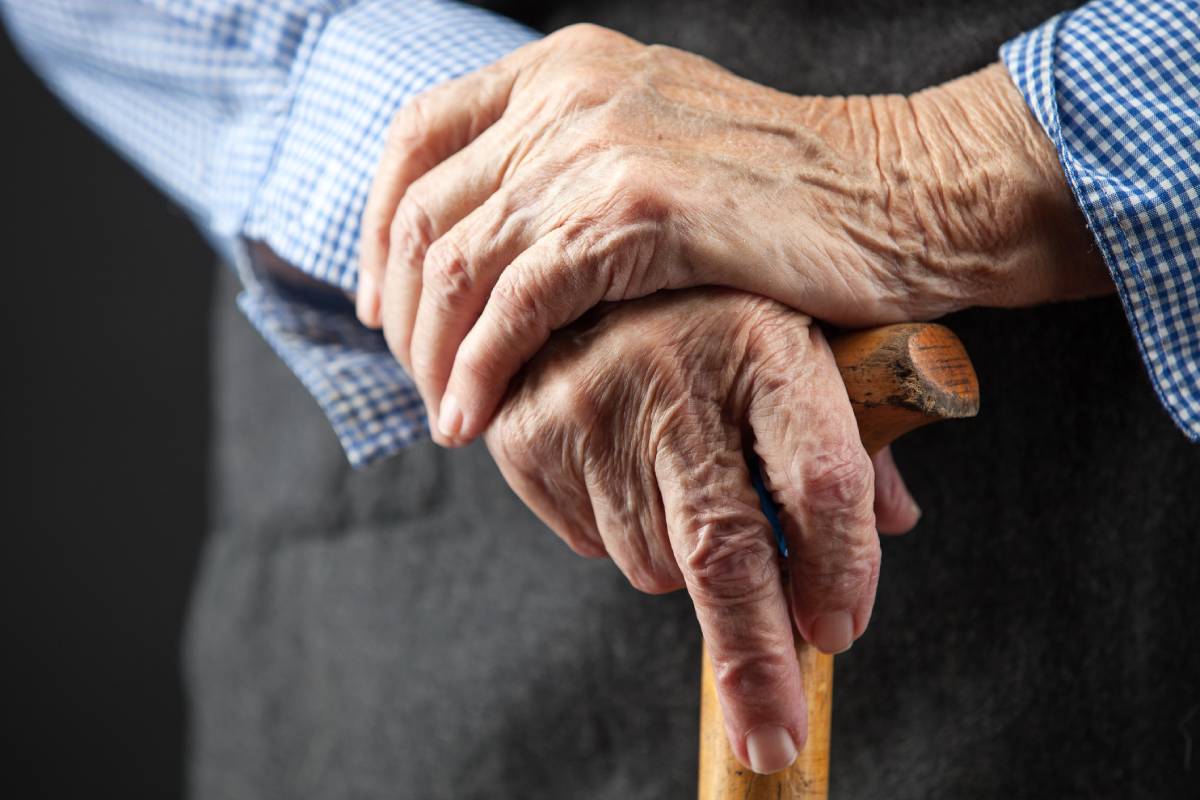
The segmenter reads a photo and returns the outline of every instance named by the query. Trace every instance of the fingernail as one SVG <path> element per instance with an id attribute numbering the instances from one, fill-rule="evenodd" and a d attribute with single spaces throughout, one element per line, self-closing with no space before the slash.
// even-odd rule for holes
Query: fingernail
<path id="1" fill-rule="evenodd" d="M 854 625 L 852 616 L 849 612 L 841 611 L 821 616 L 816 619 L 812 626 L 813 645 L 823 652 L 833 654 L 841 653 L 851 648 L 854 640 Z"/>
<path id="2" fill-rule="evenodd" d="M 442 400 L 438 423 L 439 432 L 448 439 L 456 439 L 463 426 L 463 413 L 454 395 L 446 394 Z"/>
<path id="3" fill-rule="evenodd" d="M 769 725 L 753 729 L 746 737 L 746 746 L 751 768 L 755 772 L 761 774 L 771 774 L 787 768 L 795 761 L 798 752 L 791 735 L 784 727 Z"/>
<path id="4" fill-rule="evenodd" d="M 358 284 L 356 300 L 356 313 L 362 323 L 369 325 L 374 321 L 372 312 L 375 306 L 375 300 L 377 296 L 377 285 L 371 273 L 362 270 L 358 277 Z"/>

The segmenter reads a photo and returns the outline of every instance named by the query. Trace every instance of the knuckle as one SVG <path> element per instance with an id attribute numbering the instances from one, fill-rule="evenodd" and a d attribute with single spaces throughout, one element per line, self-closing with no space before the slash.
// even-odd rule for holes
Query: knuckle
<path id="1" fill-rule="evenodd" d="M 765 375 L 775 379 L 788 375 L 801 354 L 807 355 L 813 348 L 812 331 L 820 332 L 818 328 L 809 328 L 807 324 L 809 318 L 804 315 L 767 298 L 755 295 L 745 297 L 745 316 L 753 322 L 748 331 L 750 337 L 748 346 L 765 369 Z"/>
<path id="2" fill-rule="evenodd" d="M 860 508 L 873 497 L 873 472 L 870 460 L 861 447 L 847 445 L 808 458 L 802 472 L 805 501 L 810 511 L 818 514 L 827 513 L 838 513 Z"/>
<path id="3" fill-rule="evenodd" d="M 562 441 L 553 423 L 548 423 L 544 415 L 524 409 L 517 413 L 502 411 L 490 425 L 485 436 L 490 453 L 506 480 L 519 496 L 535 510 L 551 530 L 577 555 L 587 558 L 603 558 L 609 556 L 605 541 L 596 525 L 588 490 L 575 465 L 558 448 Z"/>
<path id="4" fill-rule="evenodd" d="M 597 174 L 604 175 L 614 161 L 612 150 L 618 146 L 597 126 L 592 126 L 581 131 L 569 140 L 558 144 L 564 164 L 572 164 L 585 165 L 589 174 L 593 171 Z"/>
<path id="5" fill-rule="evenodd" d="M 514 477 L 525 483 L 541 486 L 546 484 L 549 477 L 538 451 L 539 427 L 525 411 L 502 410 L 491 423 L 486 434 L 488 448 L 494 460 L 505 475 Z"/>
<path id="6" fill-rule="evenodd" d="M 564 375 L 547 386 L 548 407 L 554 410 L 558 418 L 580 425 L 591 425 L 605 414 L 606 410 L 603 400 L 594 393 L 584 390 L 576 380 Z"/>
<path id="7" fill-rule="evenodd" d="M 625 38 L 621 34 L 599 25 L 592 23 L 577 23 L 562 28 L 550 37 L 562 43 L 574 46 L 600 44 L 619 41 Z"/>
<path id="8" fill-rule="evenodd" d="M 592 111 L 604 109 L 621 88 L 616 77 L 590 64 L 574 66 L 564 71 L 552 81 L 549 87 L 550 96 L 558 98 L 558 109 L 564 113 Z M 604 113 L 599 116 L 584 117 L 585 124 L 582 130 L 589 136 L 596 136 L 599 126 L 593 125 L 594 120 L 606 118 Z"/>
<path id="9" fill-rule="evenodd" d="M 685 52 L 671 46 L 659 43 L 650 43 L 643 49 L 643 59 L 651 61 L 665 59 L 672 59 L 679 58 Z"/>
<path id="10" fill-rule="evenodd" d="M 659 595 L 671 592 L 678 588 L 678 583 L 674 578 L 655 568 L 648 568 L 644 569 L 631 569 L 625 575 L 634 588 L 643 593 L 653 595 Z"/>
<path id="11" fill-rule="evenodd" d="M 693 596 L 699 601 L 714 605 L 724 605 L 751 602 L 760 599 L 775 587 L 778 571 L 774 544 L 768 540 L 760 526 L 738 517 L 727 517 L 708 521 L 700 527 L 696 545 L 684 560 L 685 576 Z"/>
<path id="12" fill-rule="evenodd" d="M 824 603 L 856 598 L 869 588 L 877 575 L 880 555 L 877 537 L 870 537 L 869 541 L 855 547 L 856 552 L 851 554 L 839 553 L 829 550 L 822 552 L 796 555 L 800 565 L 799 572 L 803 575 L 802 586 L 802 596 L 808 598 L 821 598 Z"/>
<path id="13" fill-rule="evenodd" d="M 511 330 L 527 328 L 536 318 L 536 313 L 540 305 L 538 292 L 533 283 L 515 270 L 506 271 L 494 288 L 491 296 L 495 303 L 503 324 Z"/>
<path id="14" fill-rule="evenodd" d="M 502 412 L 493 421 L 487 432 L 487 440 L 490 452 L 500 468 L 506 472 L 524 472 L 524 459 L 527 449 L 522 446 L 523 443 L 519 434 L 519 426 L 515 424 L 513 413 Z"/>
<path id="15" fill-rule="evenodd" d="M 402 154 L 414 152 L 414 146 L 419 146 L 430 129 L 430 103 L 434 93 L 444 88 L 439 85 L 413 96 L 394 116 L 385 139 L 387 145 Z"/>
<path id="16" fill-rule="evenodd" d="M 600 536 L 609 546 L 610 553 L 631 585 L 644 594 L 659 595 L 677 590 L 683 584 L 674 558 L 665 542 L 666 530 L 657 530 L 655 521 L 643 512 L 644 503 L 628 499 L 640 495 L 636 488 L 637 476 L 612 463 L 610 458 L 585 457 L 584 471 L 588 476 L 587 481 L 593 485 L 605 485 L 610 488 L 600 490 L 607 497 L 606 512 L 599 517 Z"/>
<path id="17" fill-rule="evenodd" d="M 555 530 L 556 535 L 577 555 L 589 559 L 605 558 L 608 554 L 603 544 L 594 537 L 575 527 L 571 527 Z"/>
<path id="18" fill-rule="evenodd" d="M 459 308 L 472 291 L 473 281 L 469 262 L 461 246 L 449 236 L 445 236 L 435 242 L 427 249 L 424 261 L 424 280 L 426 285 L 433 293 L 433 299 L 443 309 Z"/>
<path id="19" fill-rule="evenodd" d="M 662 184 L 653 178 L 659 171 L 657 166 L 638 154 L 627 153 L 624 148 L 618 148 L 618 152 L 612 158 L 612 166 L 607 170 L 609 195 L 612 199 L 611 208 L 620 222 L 628 223 L 650 221 L 662 222 L 667 218 L 671 209 L 671 204 Z"/>
<path id="20" fill-rule="evenodd" d="M 669 65 L 673 70 L 685 69 L 691 72 L 701 71 L 709 74 L 726 72 L 726 70 L 706 57 L 690 51 L 659 43 L 653 43 L 644 47 L 641 53 L 641 60 L 651 68 L 655 65 Z"/>
<path id="21" fill-rule="evenodd" d="M 747 697 L 778 697 L 794 674 L 794 655 L 785 652 L 790 648 L 780 647 L 778 652 L 767 652 L 744 653 L 726 657 L 714 656 L 714 679 L 719 692 L 724 696 Z M 790 664 L 787 656 L 791 656 Z"/>
<path id="22" fill-rule="evenodd" d="M 410 187 L 398 205 L 390 230 L 391 246 L 398 260 L 411 269 L 421 269 L 426 251 L 432 242 L 433 227 L 432 222 L 421 201 L 416 185 Z"/>
<path id="23" fill-rule="evenodd" d="M 590 371 L 576 368 L 558 369 L 540 369 L 536 387 L 539 406 L 548 417 L 578 432 L 603 433 L 594 443 L 603 444 L 607 435 L 612 432 L 612 420 L 619 417 L 619 410 L 611 402 L 611 397 Z M 496 357 L 489 360 L 494 364 L 516 364 L 516 360 L 506 353 L 505 358 Z M 504 377 L 487 370 L 487 365 L 481 365 L 488 378 L 493 380 Z M 592 464 L 596 469 L 607 468 L 607 462 Z M 604 453 L 607 448 L 601 447 L 598 452 Z M 634 520 L 630 520 L 630 525 L 638 524 Z M 624 531 L 613 532 L 624 536 Z M 586 447 L 584 453 L 591 452 Z"/>

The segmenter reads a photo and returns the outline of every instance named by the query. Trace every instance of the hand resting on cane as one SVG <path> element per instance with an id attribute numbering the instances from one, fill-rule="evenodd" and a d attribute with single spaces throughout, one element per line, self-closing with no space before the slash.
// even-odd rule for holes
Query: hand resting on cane
<path id="1" fill-rule="evenodd" d="M 713 660 L 730 743 L 741 762 L 760 772 L 772 772 L 791 764 L 806 732 L 804 701 L 793 642 L 793 623 L 806 640 L 828 653 L 847 649 L 868 625 L 879 571 L 878 530 L 901 533 L 914 525 L 919 514 L 886 452 L 872 464 L 862 446 L 853 413 L 828 344 L 809 318 L 768 299 L 729 290 L 696 288 L 602 307 L 555 335 L 519 375 L 484 438 L 510 486 L 576 553 L 610 557 L 638 590 L 654 593 L 688 589 Z M 783 583 L 774 537 L 750 482 L 744 455 L 749 446 L 761 460 L 764 478 L 780 508 L 789 545 L 789 584 Z"/>

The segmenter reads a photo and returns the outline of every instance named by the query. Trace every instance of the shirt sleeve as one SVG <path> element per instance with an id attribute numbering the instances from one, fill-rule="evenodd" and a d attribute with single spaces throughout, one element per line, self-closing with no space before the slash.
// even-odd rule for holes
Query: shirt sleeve
<path id="1" fill-rule="evenodd" d="M 0 0 L 7 26 L 22 53 L 65 103 L 191 215 L 221 254 L 237 266 L 245 287 L 238 305 L 321 404 L 353 465 L 363 467 L 426 434 L 425 411 L 412 383 L 388 351 L 380 335 L 357 324 L 350 304 L 323 303 L 280 289 L 266 278 L 255 254 L 265 252 L 333 288 L 353 293 L 357 280 L 359 222 L 388 123 L 406 99 L 435 84 L 486 65 L 537 37 L 533 32 L 502 16 L 447 0 Z"/>
<path id="2" fill-rule="evenodd" d="M 1179 427 L 1192 439 L 1200 442 L 1200 5 L 1192 0 L 1096 0 L 1074 11 L 1065 12 L 1002 46 L 1001 57 L 1031 110 L 1056 147 L 1069 184 L 1115 282 L 1145 364 L 1160 399 Z"/>

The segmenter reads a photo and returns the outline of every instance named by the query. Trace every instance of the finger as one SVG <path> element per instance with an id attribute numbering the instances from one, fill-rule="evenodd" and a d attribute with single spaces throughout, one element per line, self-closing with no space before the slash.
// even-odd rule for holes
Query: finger
<path id="1" fill-rule="evenodd" d="M 808 642 L 826 653 L 846 651 L 867 626 L 876 590 L 880 553 L 873 511 L 874 492 L 872 466 L 859 438 L 856 421 L 833 357 L 818 327 L 804 328 L 801 316 L 791 314 L 789 319 L 758 332 L 749 418 L 755 437 L 755 449 L 762 462 L 764 480 L 778 506 L 787 542 L 792 608 L 797 628 Z"/>
<path id="2" fill-rule="evenodd" d="M 531 244 L 531 229 L 536 227 L 525 214 L 512 212 L 511 190 L 501 187 L 481 206 L 470 213 L 429 248 L 424 260 L 419 302 L 410 338 L 409 354 L 413 376 L 422 395 L 431 408 L 441 410 L 443 394 L 458 347 L 477 319 L 499 274 Z M 454 405 L 443 410 L 438 431 L 449 443 L 456 443 L 461 424 L 448 424 L 447 420 L 455 419 Z"/>
<path id="3" fill-rule="evenodd" d="M 662 594 L 682 588 L 684 583 L 670 543 L 663 504 L 653 473 L 646 475 L 644 464 L 630 464 L 628 470 L 615 476 L 610 469 L 599 475 L 589 473 L 586 478 L 596 525 L 607 553 L 635 589 L 650 594 Z"/>
<path id="4" fill-rule="evenodd" d="M 669 276 L 648 269 L 654 257 L 656 231 L 653 223 L 640 224 L 614 236 L 586 223 L 569 223 L 543 236 L 498 275 L 479 317 L 459 345 L 451 334 L 442 350 L 443 354 L 458 346 L 446 383 L 445 398 L 453 398 L 456 417 L 447 418 L 442 429 L 462 443 L 472 440 L 485 427 L 512 376 L 542 346 L 553 331 L 562 328 L 605 299 L 633 299 L 664 288 Z M 462 329 L 442 322 L 444 332 Z M 630 275 L 640 276 L 638 284 L 629 282 Z"/>
<path id="5" fill-rule="evenodd" d="M 380 324 L 378 288 L 383 281 L 390 240 L 391 223 L 401 199 L 410 184 L 433 167 L 471 142 L 502 115 L 516 74 L 502 61 L 457 79 L 443 83 L 413 98 L 398 112 L 387 132 L 380 160 L 363 214 L 360 265 L 360 289 L 357 300 L 357 311 L 363 323 L 375 327 Z"/>
<path id="6" fill-rule="evenodd" d="M 806 710 L 788 608 L 773 534 L 761 511 L 745 465 L 739 431 L 720 419 L 719 413 L 688 413 L 672 421 L 656 460 L 655 469 L 663 499 L 672 547 L 695 607 L 712 662 L 718 694 L 732 751 L 742 763 L 759 773 L 774 772 L 791 765 L 807 734 Z"/>
<path id="7" fill-rule="evenodd" d="M 424 264 L 431 246 L 498 190 L 505 165 L 511 163 L 504 149 L 516 147 L 516 139 L 503 120 L 479 136 L 470 146 L 447 159 L 423 175 L 410 186 L 396 209 L 389 233 L 390 241 L 383 286 L 384 297 L 383 316 L 384 330 L 394 354 L 408 368 L 411 364 L 411 338 L 423 290 Z M 452 276 L 460 281 L 463 277 L 462 273 Z"/>
<path id="8" fill-rule="evenodd" d="M 875 476 L 875 491 L 874 510 L 878 530 L 882 533 L 893 534 L 906 533 L 916 526 L 921 514 L 920 509 L 910 493 L 893 458 L 890 447 L 883 447 L 872 459 Z"/>
<path id="9" fill-rule="evenodd" d="M 488 449 L 509 486 L 528 508 L 577 554 L 589 558 L 601 558 L 608 555 L 598 529 L 589 491 L 578 470 L 565 458 L 549 458 L 544 450 L 548 442 L 558 441 L 552 430 L 548 432 L 521 419 L 522 409 L 529 409 L 528 400 L 514 405 L 515 410 L 490 428 L 485 438 Z M 556 464 L 559 469 L 548 469 L 547 464 Z"/>

